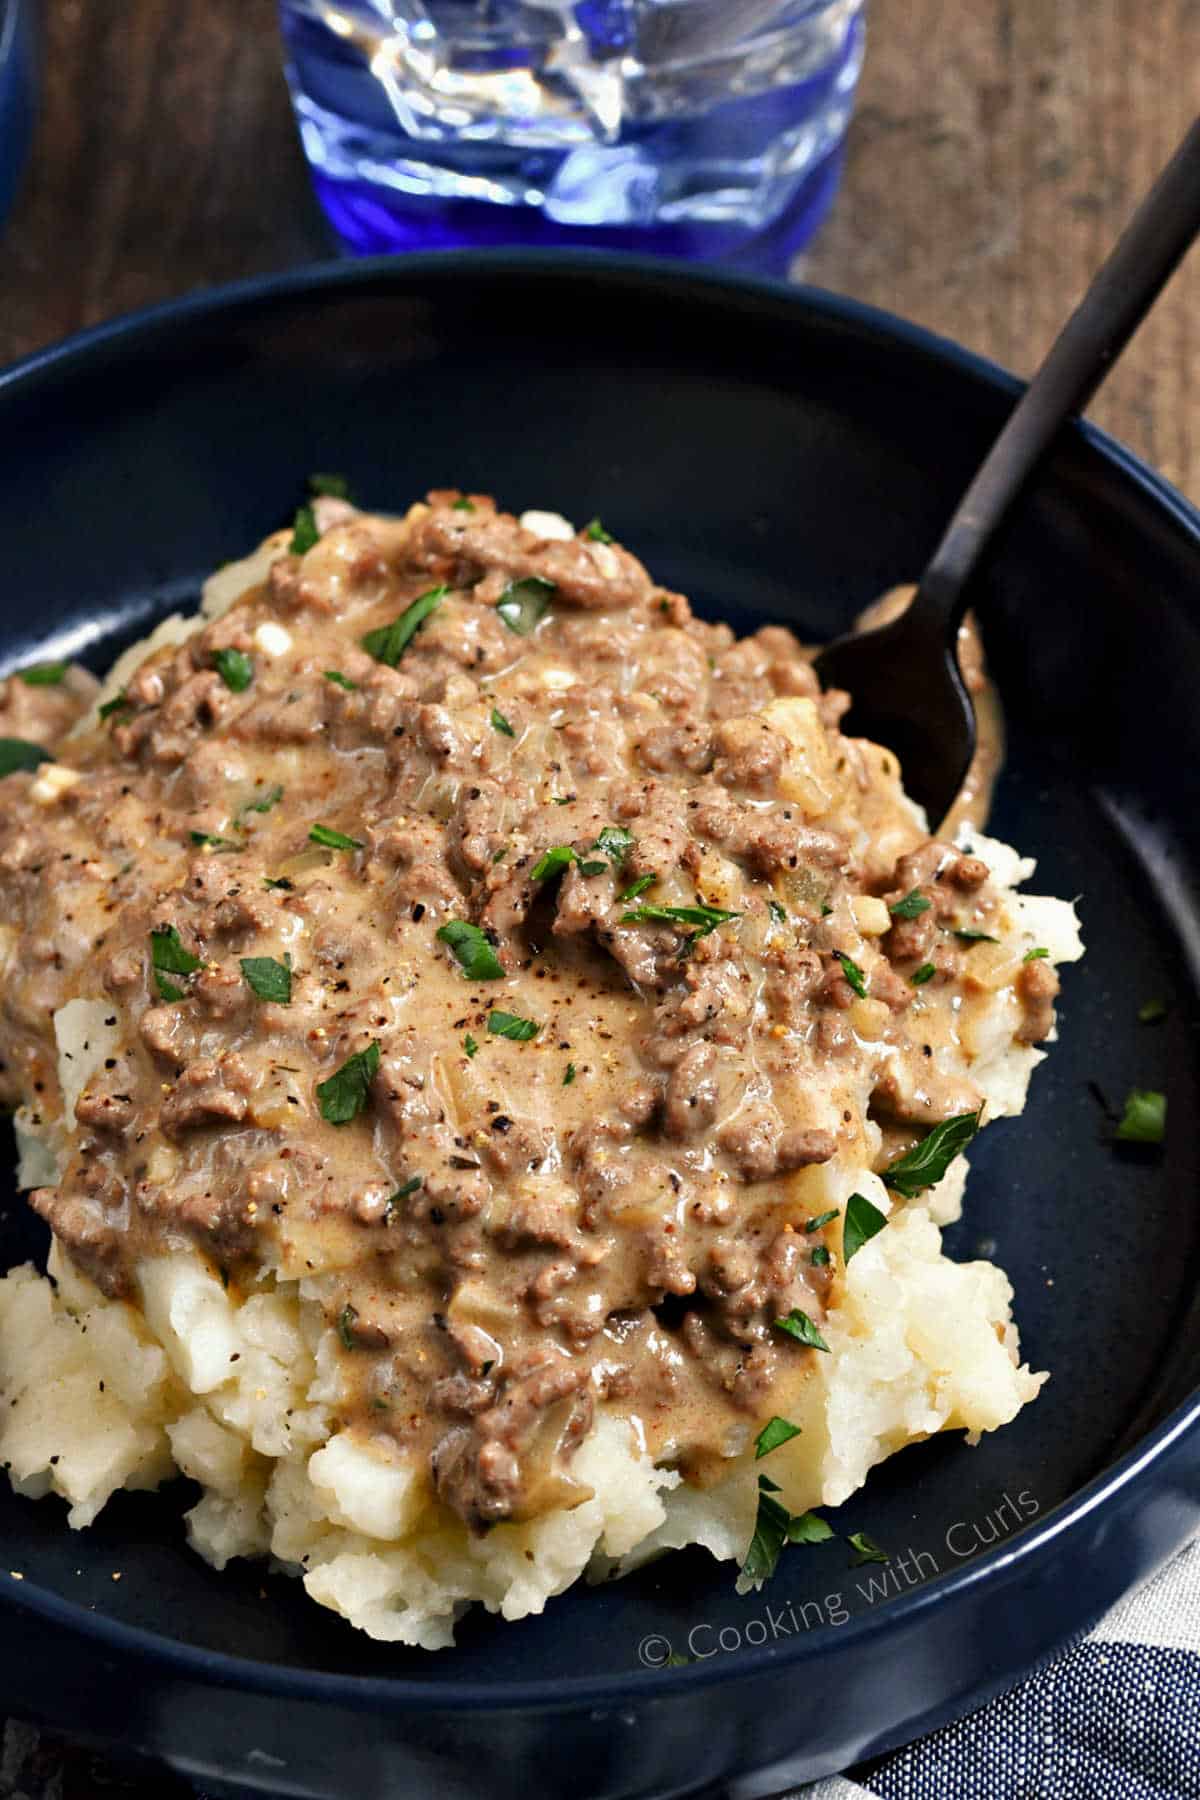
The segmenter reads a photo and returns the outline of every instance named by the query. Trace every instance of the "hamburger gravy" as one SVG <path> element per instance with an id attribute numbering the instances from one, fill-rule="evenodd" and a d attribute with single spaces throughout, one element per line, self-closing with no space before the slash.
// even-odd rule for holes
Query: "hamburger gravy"
<path id="1" fill-rule="evenodd" d="M 0 1378 L 17 1401 L 0 1448 L 17 1485 L 62 1493 L 89 1517 L 108 1495 L 52 1461 L 53 1411 L 42 1404 L 32 1444 L 20 1351 L 3 1352 L 5 1308 L 42 1306 L 68 1356 L 89 1354 L 79 1321 L 114 1316 L 155 1369 L 122 1417 L 139 1444 L 108 1457 L 109 1491 L 184 1467 L 212 1490 L 193 1539 L 213 1560 L 270 1549 L 324 1600 L 379 1635 L 437 1644 L 470 1598 L 518 1616 L 597 1559 L 604 1568 L 695 1538 L 765 1579 L 798 1508 L 839 1501 L 892 1448 L 948 1424 L 986 1430 L 1012 1416 L 1041 1380 L 1020 1367 L 1000 1271 L 942 1257 L 936 1225 L 956 1213 L 965 1146 L 984 1120 L 1020 1109 L 1036 1046 L 1053 1033 L 1058 962 L 1080 953 L 1069 907 L 1012 892 L 1029 869 L 990 839 L 931 840 L 889 750 L 840 733 L 848 695 L 820 691 L 804 647 L 780 625 L 744 637 L 698 618 L 595 522 L 578 532 L 552 513 L 502 514 L 488 497 L 444 491 L 395 520 L 322 496 L 257 554 L 213 578 L 202 617 L 162 627 L 96 695 L 82 672 L 6 681 L 1 702 L 10 771 L 0 783 L 0 1081 L 21 1126 L 31 1203 L 54 1232 L 57 1291 L 25 1269 L 1 1285 Z M 867 1352 L 901 1331 L 899 1411 L 869 1420 Z M 246 1388 L 237 1347 L 213 1367 L 206 1330 L 240 1344 L 249 1339 L 285 1372 Z M 545 1579 L 523 1600 L 493 1565 L 510 1540 Z M 547 1523 L 579 1516 L 577 1552 L 544 1571 Z M 931 1340 L 941 1329 L 963 1366 L 960 1395 Z M 206 1477 L 206 1434 L 221 1433 L 224 1476 Z M 296 1338 L 272 1351 L 264 1318 Z"/>

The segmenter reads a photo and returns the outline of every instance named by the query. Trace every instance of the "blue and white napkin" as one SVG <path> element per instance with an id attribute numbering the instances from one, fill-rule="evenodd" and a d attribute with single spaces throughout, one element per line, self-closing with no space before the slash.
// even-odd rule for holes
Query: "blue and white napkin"
<path id="1" fill-rule="evenodd" d="M 1017 1687 L 958 1722 L 842 1776 L 792 1791 L 782 1800 L 1200 1800 L 1200 1544 L 1189 1547 L 1143 1589 L 1113 1608 L 1085 1639 Z"/>

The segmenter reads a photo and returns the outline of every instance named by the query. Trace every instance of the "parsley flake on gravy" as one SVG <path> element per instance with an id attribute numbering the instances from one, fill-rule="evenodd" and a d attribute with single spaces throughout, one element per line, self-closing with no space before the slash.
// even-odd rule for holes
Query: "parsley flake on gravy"
<path id="1" fill-rule="evenodd" d="M 931 902 L 915 887 L 902 899 L 888 908 L 892 917 L 910 920 L 914 919 L 930 909 Z"/>
<path id="2" fill-rule="evenodd" d="M 839 1208 L 832 1208 L 808 1220 L 804 1227 L 805 1232 L 811 1234 L 821 1229 L 839 1216 Z"/>
<path id="3" fill-rule="evenodd" d="M 227 688 L 236 693 L 242 692 L 252 683 L 254 672 L 253 660 L 246 652 L 233 648 L 224 648 L 213 653 L 213 665 Z"/>
<path id="4" fill-rule="evenodd" d="M 603 828 L 590 848 L 604 855 L 615 865 L 623 861 L 634 846 L 634 836 L 625 828 L 611 825 Z"/>
<path id="5" fill-rule="evenodd" d="M 338 1321 L 338 1335 L 345 1349 L 351 1352 L 357 1348 L 357 1341 L 354 1335 L 354 1327 L 359 1316 L 357 1311 L 352 1305 L 348 1304 L 342 1308 Z"/>
<path id="6" fill-rule="evenodd" d="M 836 958 L 841 965 L 846 981 L 856 995 L 861 998 L 867 998 L 867 988 L 865 976 L 859 965 L 843 952 L 835 951 Z"/>
<path id="7" fill-rule="evenodd" d="M 919 987 L 931 980 L 936 973 L 936 966 L 931 962 L 926 962 L 917 968 L 909 977 L 911 986 Z"/>
<path id="8" fill-rule="evenodd" d="M 576 851 L 569 845 L 556 845 L 547 850 L 541 857 L 530 872 L 530 879 L 541 882 L 559 874 L 577 860 Z"/>
<path id="9" fill-rule="evenodd" d="M 528 1041 L 534 1038 L 540 1029 L 540 1025 L 533 1020 L 504 1011 L 496 1011 L 490 1012 L 487 1023 L 489 1033 L 518 1042 Z"/>
<path id="10" fill-rule="evenodd" d="M 881 1174 L 885 1184 L 906 1198 L 913 1199 L 942 1179 L 954 1158 L 965 1149 L 979 1129 L 983 1109 L 977 1112 L 957 1115 L 938 1124 L 919 1143 L 888 1166 Z"/>
<path id="11" fill-rule="evenodd" d="M 594 517 L 585 528 L 584 536 L 590 541 L 606 544 L 611 544 L 615 541 L 612 535 L 607 531 L 598 517 Z"/>
<path id="12" fill-rule="evenodd" d="M 55 686 L 61 684 L 69 670 L 69 664 L 64 661 L 37 663 L 16 672 L 23 684 L 33 687 L 42 686 Z"/>
<path id="13" fill-rule="evenodd" d="M 326 848 L 351 851 L 357 851 L 363 847 L 363 842 L 320 823 L 311 826 L 308 836 L 311 842 Z"/>
<path id="14" fill-rule="evenodd" d="M 1166 1096 L 1162 1092 L 1133 1088 L 1126 1099 L 1122 1116 L 1116 1128 L 1115 1137 L 1120 1142 L 1147 1145 L 1160 1145 L 1164 1141 L 1167 1105 Z"/>
<path id="15" fill-rule="evenodd" d="M 555 584 L 541 577 L 533 576 L 509 582 L 496 604 L 496 609 L 503 621 L 515 634 L 523 636 L 531 635 L 544 615 L 556 590 Z"/>
<path id="16" fill-rule="evenodd" d="M 176 1001 L 184 998 L 184 989 L 169 977 L 176 975 L 186 976 L 192 974 L 202 966 L 202 959 L 187 950 L 173 924 L 151 929 L 151 959 L 158 993 L 163 1000 Z"/>
<path id="17" fill-rule="evenodd" d="M 695 925 L 699 929 L 693 934 L 694 938 L 703 938 L 721 925 L 741 916 L 739 912 L 701 905 L 678 906 L 643 905 L 622 914 L 621 923 L 638 923 L 645 922 Z"/>
<path id="18" fill-rule="evenodd" d="M 573 1062 L 569 1062 L 564 1073 L 562 1081 L 562 1086 L 567 1086 L 572 1085 L 576 1077 L 576 1067 Z"/>
<path id="19" fill-rule="evenodd" d="M 623 903 L 635 899 L 654 885 L 658 877 L 650 872 L 637 878 L 618 896 Z"/>
<path id="20" fill-rule="evenodd" d="M 488 980 L 504 978 L 505 971 L 494 949 L 481 928 L 467 921 L 451 920 L 439 927 L 435 935 L 438 940 L 447 944 L 468 978 L 474 980 Z"/>
<path id="21" fill-rule="evenodd" d="M 762 1458 L 781 1445 L 800 1435 L 800 1428 L 776 1414 L 770 1418 L 761 1430 L 756 1439 L 755 1451 L 756 1461 Z"/>
<path id="22" fill-rule="evenodd" d="M 240 967 L 246 983 L 260 1000 L 286 1005 L 291 1002 L 292 972 L 290 957 L 284 962 L 268 957 L 240 958 Z"/>
<path id="23" fill-rule="evenodd" d="M 302 556 L 318 542 L 320 534 L 317 528 L 314 511 L 311 503 L 304 503 L 295 512 L 293 523 L 293 534 L 289 544 L 289 551 L 291 555 Z"/>
<path id="24" fill-rule="evenodd" d="M 350 1056 L 331 1077 L 317 1085 L 316 1091 L 322 1119 L 338 1127 L 350 1122 L 366 1107 L 370 1086 L 378 1070 L 381 1052 L 379 1043 L 375 1040 L 363 1050 Z"/>
<path id="25" fill-rule="evenodd" d="M 1026 951 L 1022 958 L 1022 963 L 1027 963 L 1037 960 L 1045 959 L 1049 957 L 1050 953 L 1048 948 L 1041 946 L 1037 946 Z"/>
<path id="26" fill-rule="evenodd" d="M 378 661 L 388 666 L 395 666 L 406 648 L 420 627 L 441 604 L 450 589 L 445 585 L 440 585 L 419 596 L 391 623 L 366 633 L 361 639 L 362 648 Z"/>
<path id="27" fill-rule="evenodd" d="M 19 738 L 0 738 L 0 777 L 19 771 L 35 769 L 43 762 L 52 760 L 51 753 L 42 746 Z"/>
<path id="28" fill-rule="evenodd" d="M 802 1344 L 828 1353 L 830 1348 L 806 1313 L 799 1309 L 793 1308 L 785 1318 L 777 1318 L 774 1322 L 775 1326 Z"/>
<path id="29" fill-rule="evenodd" d="M 501 734 L 512 738 L 516 735 L 513 727 L 506 717 L 501 713 L 497 707 L 493 706 L 490 716 L 490 722 L 493 728 Z"/>
<path id="30" fill-rule="evenodd" d="M 359 691 L 359 684 L 339 670 L 330 669 L 324 671 L 324 678 L 331 683 L 347 691 Z"/>

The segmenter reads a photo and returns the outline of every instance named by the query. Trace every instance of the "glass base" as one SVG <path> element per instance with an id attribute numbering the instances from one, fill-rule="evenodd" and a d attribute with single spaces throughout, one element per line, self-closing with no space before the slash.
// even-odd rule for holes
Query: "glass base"
<path id="1" fill-rule="evenodd" d="M 730 222 L 613 227 L 570 226 L 557 223 L 533 208 L 500 206 L 479 202 L 421 197 L 409 201 L 365 180 L 334 179 L 315 167 L 311 172 L 318 199 L 347 250 L 358 255 L 506 245 L 587 247 L 699 260 L 718 260 L 764 274 L 785 275 L 794 256 L 808 242 L 829 209 L 837 189 L 843 160 L 841 143 L 806 175 L 791 202 L 768 228 L 754 231 Z"/>

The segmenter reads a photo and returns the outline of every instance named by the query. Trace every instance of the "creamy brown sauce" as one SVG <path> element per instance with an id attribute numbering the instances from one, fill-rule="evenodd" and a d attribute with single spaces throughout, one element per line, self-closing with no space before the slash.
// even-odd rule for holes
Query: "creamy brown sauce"
<path id="1" fill-rule="evenodd" d="M 837 731 L 845 696 L 819 694 L 807 655 L 788 631 L 771 626 L 744 640 L 698 619 L 617 545 L 543 539 L 475 496 L 468 511 L 451 493 L 399 523 L 326 507 L 329 532 L 302 560 L 281 553 L 267 582 L 181 647 L 156 653 L 128 682 L 124 705 L 59 750 L 77 780 L 43 804 L 28 773 L 0 781 L 0 900 L 14 946 L 0 1017 L 5 1094 L 55 1116 L 54 1010 L 79 995 L 110 1002 L 121 1042 L 84 1088 L 65 1174 L 33 1200 L 79 1265 L 112 1294 L 132 1291 L 138 1260 L 189 1241 L 246 1292 L 266 1274 L 312 1280 L 343 1342 L 352 1422 L 420 1454 L 443 1501 L 475 1525 L 534 1514 L 578 1497 L 570 1457 L 600 1402 L 628 1413 L 653 1453 L 703 1481 L 804 1383 L 813 1354 L 773 1324 L 797 1307 L 819 1326 L 838 1279 L 839 1230 L 808 1231 L 831 1157 L 881 1164 L 939 1120 L 980 1104 L 961 1068 L 979 1008 L 1011 981 L 1034 1037 L 1048 1028 L 1052 970 L 981 961 L 953 928 L 987 931 L 1004 906 L 977 860 L 926 838 L 902 795 L 894 757 Z M 339 1126 L 324 1116 L 317 1086 L 376 1045 L 380 1059 L 358 1116 Z M 448 590 L 389 667 L 361 643 L 441 584 Z M 499 979 L 472 978 L 437 931 L 455 920 L 479 927 L 503 969 Z M 256 997 L 241 959 L 291 960 L 290 1003 Z M 546 612 L 527 636 L 504 621 L 512 583 L 536 578 Z M 737 916 L 701 934 L 695 921 L 625 920 L 644 905 L 720 908 Z M 156 978 L 150 933 L 171 928 L 188 966 Z M 967 806 L 982 806 L 999 747 L 994 736 L 978 758 Z M 230 650 L 249 660 L 250 680 L 234 692 L 216 667 Z M 916 920 L 892 920 L 885 908 L 917 888 L 930 904 Z M 575 858 L 558 877 L 534 880 L 539 858 L 564 845 Z M 537 1026 L 526 1042 L 496 1034 L 500 1011 Z M 356 841 L 346 850 L 312 843 L 315 824 Z"/>

